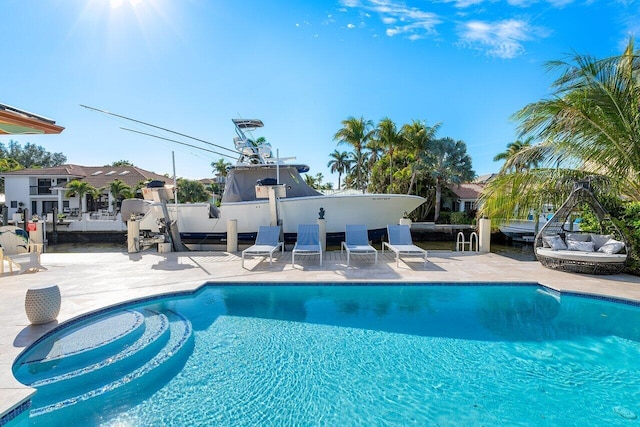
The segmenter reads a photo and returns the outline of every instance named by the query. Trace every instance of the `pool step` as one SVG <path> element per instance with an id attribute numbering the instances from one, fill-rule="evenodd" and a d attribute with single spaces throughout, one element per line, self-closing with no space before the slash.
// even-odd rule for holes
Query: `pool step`
<path id="1" fill-rule="evenodd" d="M 27 384 L 38 389 L 38 393 L 33 402 L 38 405 L 45 406 L 55 400 L 59 400 L 71 390 L 76 394 L 80 394 L 90 390 L 97 384 L 104 383 L 105 378 L 117 378 L 139 367 L 159 352 L 166 345 L 170 338 L 170 325 L 167 316 L 162 313 L 147 311 L 145 315 L 145 331 L 138 339 L 115 354 L 105 353 L 100 361 L 44 379 Z"/>
<path id="2" fill-rule="evenodd" d="M 107 403 L 115 405 L 121 404 L 121 399 L 110 403 L 111 392 L 118 391 L 118 397 L 127 392 L 138 397 L 150 392 L 171 378 L 162 375 L 165 371 L 171 373 L 185 362 L 193 348 L 192 329 L 190 322 L 180 315 L 170 310 L 164 310 L 160 313 L 148 312 L 144 313 L 146 326 L 144 334 L 122 351 L 114 354 L 103 354 L 102 361 L 62 373 L 46 379 L 39 379 L 33 384 L 38 390 L 32 401 L 31 417 L 57 412 L 62 416 L 76 416 L 76 410 L 81 410 L 87 402 L 94 402 L 101 400 L 100 404 Z"/>
<path id="3" fill-rule="evenodd" d="M 29 385 L 35 382 L 63 374 L 91 364 L 101 362 L 108 355 L 116 354 L 140 338 L 146 332 L 145 311 L 126 310 L 122 312 L 95 319 L 80 322 L 62 330 L 46 341 L 54 343 L 49 346 L 39 345 L 21 361 L 20 366 L 14 370 L 14 374 L 18 380 Z"/>

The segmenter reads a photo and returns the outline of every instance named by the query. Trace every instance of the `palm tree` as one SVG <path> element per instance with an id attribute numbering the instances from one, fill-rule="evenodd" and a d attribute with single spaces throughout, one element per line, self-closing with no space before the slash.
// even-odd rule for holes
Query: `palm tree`
<path id="1" fill-rule="evenodd" d="M 96 188 L 84 181 L 75 179 L 66 184 L 67 189 L 64 196 L 68 198 L 76 196 L 80 199 L 80 212 L 83 213 L 86 211 L 86 195 L 90 195 L 94 196 L 99 192 Z"/>
<path id="2" fill-rule="evenodd" d="M 222 158 L 221 158 L 216 161 L 217 162 L 213 162 L 212 161 L 211 166 L 215 175 L 220 175 L 218 176 L 226 177 L 228 172 L 228 169 L 231 165 L 231 163 Z"/>
<path id="3" fill-rule="evenodd" d="M 522 155 L 527 150 L 529 150 L 534 146 L 532 145 L 533 137 L 529 136 L 525 141 L 520 140 L 507 144 L 507 150 L 496 155 L 493 159 L 495 161 L 505 160 L 506 161 L 503 167 L 506 170 L 512 170 L 516 172 L 521 172 L 526 169 L 538 167 L 541 160 L 541 158 L 531 157 L 528 158 Z"/>
<path id="4" fill-rule="evenodd" d="M 180 196 L 180 202 L 185 203 L 193 203 L 204 202 L 209 200 L 209 195 L 206 190 L 205 186 L 199 181 L 180 178 L 177 183 L 178 187 L 178 193 Z"/>
<path id="5" fill-rule="evenodd" d="M 423 154 L 429 150 L 429 145 L 435 136 L 440 126 L 440 122 L 432 127 L 427 126 L 425 122 L 413 119 L 412 123 L 403 125 L 401 131 L 402 139 L 401 139 L 403 148 L 409 151 L 413 157 L 413 162 L 411 165 L 411 177 L 407 193 L 410 194 L 418 174 L 421 170 L 422 162 L 424 158 Z"/>
<path id="6" fill-rule="evenodd" d="M 533 148 L 514 155 L 511 163 L 526 161 L 533 155 L 540 156 L 540 169 L 508 174 L 502 173 L 487 186 L 482 196 L 482 213 L 491 217 L 507 217 L 512 214 L 514 204 L 523 210 L 535 209 L 540 203 L 539 196 L 546 191 L 556 197 L 566 194 L 571 187 L 562 184 L 573 178 L 588 175 L 608 176 L 610 184 L 609 189 L 636 201 L 640 200 L 640 82 L 640 56 L 634 49 L 634 41 L 631 37 L 622 55 L 602 59 L 576 54 L 567 61 L 551 61 L 546 67 L 559 75 L 552 85 L 552 97 L 527 105 L 513 116 L 520 122 L 519 129 L 522 136 L 531 136 L 543 142 Z"/>
<path id="7" fill-rule="evenodd" d="M 389 156 L 389 191 L 392 191 L 393 185 L 393 156 L 395 149 L 401 145 L 401 135 L 397 128 L 396 124 L 389 118 L 385 116 L 378 124 L 376 134 L 379 141 L 382 147 L 385 147 Z"/>
<path id="8" fill-rule="evenodd" d="M 231 163 L 222 158 L 215 162 L 212 162 L 211 165 L 216 176 L 217 176 L 218 186 L 220 193 L 223 193 L 227 174 L 228 174 L 228 169 L 231 165 Z"/>
<path id="9" fill-rule="evenodd" d="M 108 185 L 109 196 L 112 201 L 113 209 L 117 207 L 119 201 L 123 199 L 134 198 L 134 193 L 131 187 L 119 179 L 116 179 Z"/>
<path id="10" fill-rule="evenodd" d="M 352 162 L 349 158 L 349 154 L 345 151 L 340 152 L 336 149 L 333 153 L 330 154 L 331 159 L 326 166 L 329 167 L 331 173 L 338 173 L 339 177 L 338 185 L 338 189 L 342 188 L 341 187 L 341 176 L 351 170 Z"/>
<path id="11" fill-rule="evenodd" d="M 429 152 L 424 156 L 423 163 L 434 179 L 436 185 L 434 222 L 439 219 L 441 199 L 442 195 L 442 188 L 449 184 L 459 184 L 471 180 L 475 177 L 475 173 L 472 169 L 471 157 L 466 153 L 466 144 L 462 141 L 455 141 L 451 138 L 448 137 L 432 141 Z"/>
<path id="12" fill-rule="evenodd" d="M 354 166 L 356 177 L 356 187 L 364 193 L 365 189 L 363 178 L 363 151 L 369 139 L 374 135 L 373 124 L 372 120 L 366 120 L 362 117 L 358 119 L 351 116 L 341 122 L 343 126 L 334 136 L 334 140 L 337 140 L 339 144 L 345 143 L 351 145 L 354 149 L 356 162 Z"/>

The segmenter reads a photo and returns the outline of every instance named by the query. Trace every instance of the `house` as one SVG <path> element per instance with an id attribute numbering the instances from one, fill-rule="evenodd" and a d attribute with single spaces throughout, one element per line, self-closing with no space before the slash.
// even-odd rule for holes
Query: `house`
<path id="1" fill-rule="evenodd" d="M 444 199 L 443 205 L 448 208 L 453 212 L 469 212 L 477 210 L 477 202 L 482 191 L 485 186 L 496 174 L 488 174 L 476 178 L 473 182 L 469 183 L 455 184 L 451 184 L 448 188 L 449 192 L 449 196 Z"/>
<path id="2" fill-rule="evenodd" d="M 0 173 L 0 177 L 5 179 L 5 196 L 9 217 L 27 208 L 30 213 L 43 216 L 57 208 L 60 213 L 74 213 L 103 210 L 113 213 L 117 208 L 117 203 L 109 191 L 109 185 L 117 179 L 134 189 L 139 183 L 154 180 L 168 181 L 167 177 L 132 166 L 84 166 L 69 164 L 56 167 L 25 169 Z M 102 194 L 95 199 L 89 195 L 84 195 L 81 201 L 77 195 L 69 198 L 65 197 L 66 185 L 73 180 L 83 181 L 98 189 L 102 189 Z"/>

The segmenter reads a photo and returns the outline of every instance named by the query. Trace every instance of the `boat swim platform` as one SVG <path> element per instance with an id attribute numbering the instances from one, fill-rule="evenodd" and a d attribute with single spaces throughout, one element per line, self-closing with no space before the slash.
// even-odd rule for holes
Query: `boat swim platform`
<path id="1" fill-rule="evenodd" d="M 421 257 L 403 257 L 397 268 L 393 252 L 379 253 L 378 263 L 374 265 L 373 255 L 352 254 L 351 265 L 347 267 L 346 252 L 327 251 L 320 267 L 318 255 L 296 257 L 296 266 L 291 266 L 291 251 L 275 253 L 273 267 L 269 268 L 268 257 L 259 256 L 246 258 L 245 268 L 241 268 L 241 252 L 178 252 L 160 253 L 150 250 L 129 255 L 126 251 L 57 253 L 42 253 L 41 260 L 47 271 L 17 275 L 0 275 L 0 284 L 3 295 L 3 306 L 0 314 L 0 418 L 28 400 L 34 390 L 19 383 L 12 375 L 12 365 L 18 355 L 30 344 L 62 322 L 105 307 L 132 300 L 173 292 L 194 291 L 206 283 L 289 283 L 293 284 L 324 283 L 337 284 L 350 282 L 373 283 L 473 283 L 486 282 L 509 283 L 539 283 L 559 291 L 569 291 L 623 298 L 640 302 L 640 277 L 621 274 L 606 276 L 593 276 L 563 272 L 545 268 L 539 262 L 514 260 L 500 254 L 430 250 L 426 268 Z M 59 286 L 62 297 L 61 309 L 57 321 L 42 325 L 31 326 L 26 316 L 24 306 L 27 288 L 54 283 Z"/>

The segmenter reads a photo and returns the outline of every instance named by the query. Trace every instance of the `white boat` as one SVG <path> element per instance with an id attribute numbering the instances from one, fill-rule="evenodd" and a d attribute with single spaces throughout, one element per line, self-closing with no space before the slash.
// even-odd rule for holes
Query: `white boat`
<path id="1" fill-rule="evenodd" d="M 551 207 L 545 206 L 546 213 L 541 214 L 538 219 L 537 224 L 535 220 L 531 219 L 523 220 L 512 220 L 508 222 L 503 222 L 499 227 L 500 231 L 509 238 L 516 241 L 533 242 L 536 235 L 553 215 L 553 210 Z M 575 221 L 570 227 L 565 227 L 569 230 L 580 231 L 579 222 Z M 532 218 L 533 214 L 528 217 Z"/>
<path id="2" fill-rule="evenodd" d="M 322 215 L 326 221 L 327 238 L 334 240 L 344 235 L 346 224 L 365 224 L 372 239 L 382 237 L 387 224 L 397 224 L 402 217 L 422 204 L 426 200 L 419 196 L 395 194 L 363 194 L 325 195 L 308 186 L 300 174 L 309 171 L 309 166 L 298 164 L 288 164 L 273 157 L 269 143 L 256 144 L 244 133 L 263 126 L 262 120 L 233 119 L 237 135 L 233 141 L 239 156 L 237 163 L 229 169 L 226 179 L 225 189 L 219 208 L 207 203 L 178 204 L 161 202 L 155 195 L 148 195 L 149 200 L 125 200 L 122 207 L 123 220 L 139 213 L 140 231 L 147 236 L 161 232 L 162 221 L 168 213 L 170 221 L 176 224 L 182 240 L 186 243 L 204 243 L 226 238 L 228 220 L 236 220 L 239 239 L 252 239 L 260 225 L 282 224 L 285 239 L 294 239 L 298 224 L 315 223 Z M 145 194 L 151 194 L 154 189 L 145 189 Z"/>

